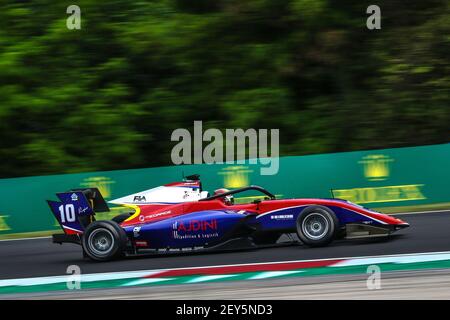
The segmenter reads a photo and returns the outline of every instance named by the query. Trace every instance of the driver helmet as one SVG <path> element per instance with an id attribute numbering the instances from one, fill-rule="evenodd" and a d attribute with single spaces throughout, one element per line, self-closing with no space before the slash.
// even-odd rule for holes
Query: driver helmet
<path id="1" fill-rule="evenodd" d="M 234 203 L 234 199 L 233 195 L 228 195 L 223 197 L 217 198 L 226 204 L 227 205 L 233 205 Z M 231 191 L 225 188 L 221 188 L 214 191 L 214 196 L 217 195 L 225 193 Z"/>

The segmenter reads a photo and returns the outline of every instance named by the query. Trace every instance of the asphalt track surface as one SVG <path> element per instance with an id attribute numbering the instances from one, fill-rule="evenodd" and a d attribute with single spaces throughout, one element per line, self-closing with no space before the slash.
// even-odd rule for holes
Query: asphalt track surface
<path id="1" fill-rule="evenodd" d="M 410 223 L 410 227 L 384 239 L 348 240 L 335 241 L 330 246 L 322 248 L 310 248 L 303 246 L 294 246 L 220 253 L 197 254 L 131 258 L 117 261 L 99 263 L 88 260 L 82 258 L 81 249 L 78 245 L 70 244 L 58 245 L 52 243 L 49 238 L 0 242 L 0 279 L 22 278 L 57 275 L 65 275 L 68 265 L 79 265 L 83 274 L 92 273 L 173 268 L 249 263 L 330 258 L 382 255 L 393 254 L 450 251 L 450 211 L 445 212 L 434 212 L 396 216 Z"/>

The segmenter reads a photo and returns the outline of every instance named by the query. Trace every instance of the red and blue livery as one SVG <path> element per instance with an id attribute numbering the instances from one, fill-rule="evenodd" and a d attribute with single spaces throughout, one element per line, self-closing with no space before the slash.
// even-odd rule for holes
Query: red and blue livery
<path id="1" fill-rule="evenodd" d="M 110 220 L 95 220 L 95 212 L 103 212 L 111 210 L 97 188 L 78 189 L 56 194 L 60 201 L 48 201 L 51 210 L 65 233 L 53 235 L 53 243 L 76 243 L 82 246 L 84 256 L 100 262 L 126 256 L 146 254 L 167 254 L 193 252 L 245 249 L 290 244 L 301 244 L 313 247 L 326 246 L 336 239 L 348 239 L 370 237 L 384 237 L 410 225 L 397 218 L 374 211 L 342 199 L 278 199 L 270 192 L 259 186 L 251 186 L 230 191 L 222 188 L 212 195 L 203 190 L 199 175 L 192 175 L 180 182 L 172 183 L 110 201 L 109 203 L 130 208 L 130 212 L 121 214 Z M 262 194 L 249 203 L 234 203 L 234 197 L 245 192 L 257 192 Z"/>

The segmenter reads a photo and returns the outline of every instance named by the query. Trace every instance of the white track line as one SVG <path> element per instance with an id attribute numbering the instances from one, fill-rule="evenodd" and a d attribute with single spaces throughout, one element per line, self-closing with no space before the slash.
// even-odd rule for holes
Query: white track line
<path id="1" fill-rule="evenodd" d="M 171 280 L 174 278 L 145 278 L 143 279 L 139 279 L 120 285 L 121 286 L 133 286 L 145 284 L 160 282 Z"/>
<path id="2" fill-rule="evenodd" d="M 221 279 L 233 277 L 238 276 L 235 274 L 222 274 L 220 275 L 211 275 L 199 276 L 195 278 L 188 281 L 186 282 L 189 283 L 197 283 L 204 282 Z"/>
<path id="3" fill-rule="evenodd" d="M 282 276 L 296 274 L 304 272 L 305 271 L 300 270 L 297 270 L 293 271 L 289 270 L 287 271 L 272 271 L 262 272 L 258 274 L 251 277 L 250 276 L 250 280 L 264 279 Z"/>
<path id="4" fill-rule="evenodd" d="M 47 284 L 62 283 L 75 280 L 76 275 L 61 275 L 59 276 L 50 276 L 44 277 L 26 278 L 10 279 L 0 280 L 0 287 L 7 286 L 27 286 Z M 84 274 L 78 275 L 80 282 L 89 282 L 107 280 L 119 280 L 123 279 L 136 278 L 153 275 L 153 274 L 158 273 L 151 270 L 147 270 L 143 271 L 130 271 L 116 272 L 102 273 Z"/>
<path id="5" fill-rule="evenodd" d="M 387 263 L 405 264 L 409 263 L 426 262 L 433 262 L 437 261 L 450 260 L 450 253 L 445 254 L 433 254 L 410 256 L 406 256 L 384 257 L 368 258 L 354 259 L 345 260 L 332 265 L 329 267 L 357 266 L 378 264 Z"/>
<path id="6" fill-rule="evenodd" d="M 232 264 L 228 265 L 219 265 L 195 267 L 172 268 L 162 269 L 157 269 L 134 271 L 126 271 L 102 273 L 82 274 L 81 277 L 81 281 L 94 281 L 116 279 L 122 279 L 143 277 L 151 275 L 156 275 L 163 272 L 171 270 L 185 270 L 192 269 L 199 270 L 207 268 L 232 267 L 238 266 L 255 265 L 280 264 L 298 262 L 309 262 L 333 260 L 347 260 L 370 259 L 375 258 L 379 259 L 393 257 L 431 256 L 436 255 L 450 255 L 450 251 L 445 251 L 441 252 L 431 252 L 421 253 L 399 254 L 381 255 L 369 256 L 343 257 L 319 259 L 303 260 L 278 261 L 255 263 Z M 46 281 L 50 281 L 49 283 L 65 282 L 71 279 L 69 274 L 68 275 L 52 276 L 42 277 L 26 278 L 10 279 L 0 280 L 0 287 L 4 286 L 19 285 L 28 285 L 41 284 Z M 425 257 L 424 261 L 427 261 Z"/>

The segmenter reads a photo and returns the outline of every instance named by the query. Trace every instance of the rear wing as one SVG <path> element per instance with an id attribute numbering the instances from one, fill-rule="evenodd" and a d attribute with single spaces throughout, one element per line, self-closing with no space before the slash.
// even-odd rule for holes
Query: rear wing
<path id="1" fill-rule="evenodd" d="M 53 214 L 66 235 L 75 235 L 83 233 L 85 229 L 91 222 L 95 221 L 95 212 L 105 212 L 109 211 L 109 207 L 98 189 L 99 188 L 85 188 L 83 189 L 74 189 L 67 192 L 59 193 L 56 194 L 60 201 L 54 201 L 46 200 Z"/>
<path id="2" fill-rule="evenodd" d="M 73 189 L 70 191 L 77 191 L 82 192 L 89 201 L 94 212 L 108 212 L 110 211 L 108 206 L 101 193 L 98 188 L 82 188 L 78 189 Z"/>

